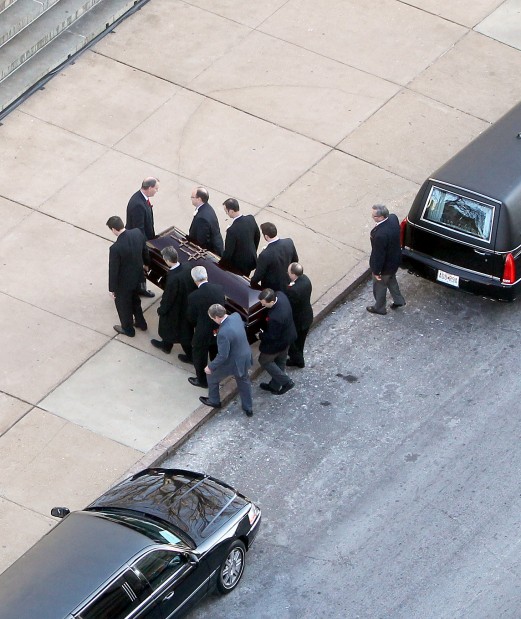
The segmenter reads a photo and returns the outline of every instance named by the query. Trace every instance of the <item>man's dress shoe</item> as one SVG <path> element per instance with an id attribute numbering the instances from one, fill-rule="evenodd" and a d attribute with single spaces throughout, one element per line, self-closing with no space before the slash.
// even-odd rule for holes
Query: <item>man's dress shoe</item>
<path id="1" fill-rule="evenodd" d="M 295 386 L 295 385 L 294 381 L 290 380 L 289 382 L 282 386 L 278 394 L 281 395 L 287 392 Z"/>
<path id="2" fill-rule="evenodd" d="M 135 335 L 136 334 L 123 329 L 121 326 L 122 325 L 114 325 L 113 328 L 118 334 L 121 334 L 130 337 L 134 337 Z"/>
<path id="3" fill-rule="evenodd" d="M 289 359 L 286 363 L 287 368 L 288 367 L 292 367 L 303 368 L 305 367 L 305 363 L 303 362 L 298 362 L 290 360 Z"/>
<path id="4" fill-rule="evenodd" d="M 134 322 L 134 326 L 139 329 L 143 331 L 147 331 L 148 327 L 147 322 L 138 324 Z"/>
<path id="5" fill-rule="evenodd" d="M 171 350 L 171 348 L 167 348 L 162 340 L 151 339 L 151 344 L 155 347 L 161 350 L 166 354 L 170 354 Z"/>
<path id="6" fill-rule="evenodd" d="M 366 309 L 369 312 L 375 314 L 384 315 L 388 312 L 384 311 L 380 311 L 376 310 L 375 306 L 367 306 Z"/>
<path id="7" fill-rule="evenodd" d="M 212 403 L 209 399 L 208 397 L 203 396 L 199 396 L 199 400 L 205 405 L 214 408 L 220 408 L 222 407 L 221 402 L 217 403 Z"/>
<path id="8" fill-rule="evenodd" d="M 269 392 L 273 394 L 279 395 L 280 393 L 280 389 L 278 390 L 274 388 L 268 383 L 260 383 L 260 385 L 259 385 L 261 389 Z"/>
<path id="9" fill-rule="evenodd" d="M 244 413 L 249 417 L 252 417 L 253 415 L 253 411 L 250 409 L 245 409 L 243 408 Z"/>
<path id="10" fill-rule="evenodd" d="M 390 308 L 394 310 L 395 309 L 402 307 L 407 304 L 405 303 L 401 304 L 397 304 L 393 302 L 392 304 L 391 302 Z"/>
<path id="11" fill-rule="evenodd" d="M 144 297 L 151 298 L 155 297 L 155 293 L 149 290 L 139 290 L 139 295 Z"/>
<path id="12" fill-rule="evenodd" d="M 184 353 L 180 353 L 179 355 L 178 353 L 178 359 L 182 362 L 192 364 L 192 359 L 185 354 Z"/>
<path id="13" fill-rule="evenodd" d="M 209 384 L 200 382 L 198 378 L 196 377 L 188 377 L 188 382 L 194 386 L 207 389 Z"/>

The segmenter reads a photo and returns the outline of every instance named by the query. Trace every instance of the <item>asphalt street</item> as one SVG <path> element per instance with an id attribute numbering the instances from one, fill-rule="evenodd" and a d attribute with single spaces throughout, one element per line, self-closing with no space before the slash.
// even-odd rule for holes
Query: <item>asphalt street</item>
<path id="1" fill-rule="evenodd" d="M 398 619 L 519 617 L 521 564 L 519 549 L 521 509 L 519 477 L 521 455 L 519 303 L 502 304 L 431 284 L 403 272 L 398 275 L 408 306 L 384 316 L 369 315 L 364 308 L 373 301 L 369 283 L 363 286 L 314 330 L 308 339 L 307 368 L 291 371 L 297 386 L 283 397 L 272 396 L 254 388 L 255 415 L 251 420 L 242 414 L 238 402 L 233 402 L 190 438 L 163 466 L 202 470 L 228 481 L 259 503 L 263 511 L 263 527 L 250 553 L 242 584 L 228 597 L 209 596 L 189 617 L 218 619 L 389 618 Z"/>

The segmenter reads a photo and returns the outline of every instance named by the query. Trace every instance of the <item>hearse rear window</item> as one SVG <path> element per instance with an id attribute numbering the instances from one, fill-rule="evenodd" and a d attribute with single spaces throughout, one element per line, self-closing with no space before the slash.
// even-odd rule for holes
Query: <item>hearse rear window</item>
<path id="1" fill-rule="evenodd" d="M 422 215 L 422 219 L 485 241 L 490 241 L 494 211 L 494 207 L 440 188 L 433 185 L 430 191 L 426 206 Z"/>

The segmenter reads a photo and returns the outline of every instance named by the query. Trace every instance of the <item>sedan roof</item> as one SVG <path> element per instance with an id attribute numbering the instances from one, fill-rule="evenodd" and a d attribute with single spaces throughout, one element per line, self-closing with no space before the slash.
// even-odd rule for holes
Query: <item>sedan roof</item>
<path id="1" fill-rule="evenodd" d="M 149 538 L 129 528 L 85 512 L 73 512 L 62 521 L 2 574 L 0 581 L 0 619 L 61 619 L 67 616 L 132 557 L 154 543 Z"/>

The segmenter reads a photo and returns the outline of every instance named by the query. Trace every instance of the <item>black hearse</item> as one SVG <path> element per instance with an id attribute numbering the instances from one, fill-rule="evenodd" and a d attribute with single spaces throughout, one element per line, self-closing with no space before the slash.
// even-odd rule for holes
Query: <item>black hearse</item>
<path id="1" fill-rule="evenodd" d="M 425 181 L 415 199 L 407 217 L 402 223 L 403 264 L 409 271 L 433 281 L 473 293 L 502 300 L 513 300 L 519 292 L 521 285 L 521 104 L 520 103 L 475 139 Z"/>

